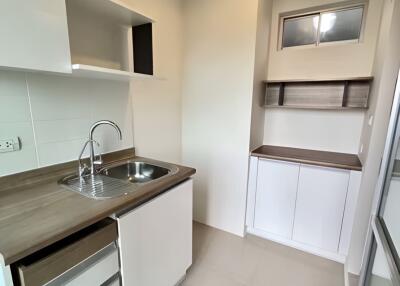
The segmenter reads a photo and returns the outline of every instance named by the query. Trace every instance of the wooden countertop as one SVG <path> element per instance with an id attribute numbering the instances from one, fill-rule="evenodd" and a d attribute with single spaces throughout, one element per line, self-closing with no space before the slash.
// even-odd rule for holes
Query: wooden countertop
<path id="1" fill-rule="evenodd" d="M 273 159 L 301 163 L 314 165 L 328 167 L 344 169 L 360 171 L 362 170 L 362 166 L 360 161 L 357 155 L 353 154 L 331 152 L 311 150 L 295 148 L 266 145 L 264 145 L 256 149 L 251 152 L 251 155 L 263 158 Z"/>
<path id="2" fill-rule="evenodd" d="M 196 169 L 175 165 L 180 169 L 177 173 L 143 185 L 141 189 L 124 196 L 103 200 L 94 200 L 65 189 L 56 182 L 66 175 L 76 172 L 77 162 L 71 162 L 4 177 L 0 177 L 0 251 L 7 266 L 43 248 L 111 215 L 140 205 L 188 178 L 195 173 Z M 172 164 L 134 156 L 134 149 L 128 149 L 103 157 L 107 163 L 131 159 L 137 159 L 162 166 L 167 166 Z"/>

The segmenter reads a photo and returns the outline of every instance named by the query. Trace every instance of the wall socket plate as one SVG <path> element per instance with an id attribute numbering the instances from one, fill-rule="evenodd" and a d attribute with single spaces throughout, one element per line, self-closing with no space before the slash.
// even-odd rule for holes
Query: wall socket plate
<path id="1" fill-rule="evenodd" d="M 19 137 L 13 137 L 15 138 L 1 139 L 0 140 L 0 153 L 11 152 L 17 151 L 21 149 L 21 142 Z"/>
<path id="2" fill-rule="evenodd" d="M 374 118 L 374 115 L 370 115 L 368 119 L 368 125 L 371 126 L 372 126 Z"/>

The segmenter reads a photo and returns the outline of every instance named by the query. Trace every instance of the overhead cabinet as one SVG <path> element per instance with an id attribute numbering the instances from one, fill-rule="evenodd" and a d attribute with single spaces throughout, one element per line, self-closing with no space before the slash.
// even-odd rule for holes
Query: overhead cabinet
<path id="1" fill-rule="evenodd" d="M 117 0 L 34 0 L 30 1 L 14 0 L 5 0 L 0 2 L 0 35 L 2 39 L 0 47 L 0 68 L 63 73 L 83 77 L 128 81 L 132 78 L 152 78 L 153 74 L 152 31 L 153 20 L 135 11 L 130 7 Z"/>
<path id="2" fill-rule="evenodd" d="M 281 149 L 266 149 L 273 159 L 253 154 L 250 159 L 250 170 L 248 192 L 248 199 L 246 223 L 248 232 L 315 254 L 331 259 L 342 262 L 347 254 L 354 216 L 355 203 L 358 193 L 361 172 L 357 170 L 346 169 L 340 162 L 340 157 L 337 165 L 333 168 L 333 161 L 328 164 L 332 165 L 327 168 L 328 162 L 313 162 L 310 155 L 314 152 L 307 153 L 304 149 L 302 155 L 298 153 L 300 149 L 290 150 L 283 148 L 281 159 L 273 152 Z M 328 154 L 324 157 L 333 157 L 333 154 Z M 315 151 L 318 156 L 322 152 Z M 299 154 L 296 159 L 295 153 Z"/>
<path id="3" fill-rule="evenodd" d="M 129 7 L 123 5 L 120 1 L 112 0 L 66 0 L 68 20 L 68 25 L 71 53 L 71 59 L 73 66 L 73 74 L 84 77 L 112 79 L 119 80 L 128 80 L 136 77 L 143 78 L 141 74 L 152 75 L 153 64 L 152 59 L 152 24 L 153 20 L 133 10 Z M 143 62 L 135 62 L 134 49 L 138 49 L 147 55 L 146 61 L 147 69 L 140 68 Z M 139 30 L 141 37 L 135 37 L 136 41 L 133 40 L 135 30 Z M 151 73 L 147 72 L 151 66 Z M 142 29 L 139 27 L 147 27 L 147 29 Z"/>
<path id="4" fill-rule="evenodd" d="M 0 36 L 1 40 L 0 49 L 0 67 L 3 69 L 9 69 L 32 70 L 63 73 L 71 73 L 71 63 L 66 11 L 65 0 L 2 0 L 0 3 Z"/>

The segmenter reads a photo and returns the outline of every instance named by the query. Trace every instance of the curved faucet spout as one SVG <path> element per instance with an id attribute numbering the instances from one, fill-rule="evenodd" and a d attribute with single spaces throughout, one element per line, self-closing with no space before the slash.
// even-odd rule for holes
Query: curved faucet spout
<path id="1" fill-rule="evenodd" d="M 119 139 L 122 140 L 122 133 L 118 125 L 115 123 L 109 120 L 102 120 L 95 122 L 91 127 L 89 133 L 90 154 L 90 165 L 91 163 L 90 169 L 92 175 L 96 174 L 95 173 L 95 159 L 93 142 L 94 142 L 93 138 L 93 134 L 96 128 L 101 125 L 109 125 L 113 127 L 117 132 L 119 136 Z"/>
<path id="2" fill-rule="evenodd" d="M 109 120 L 102 120 L 95 122 L 91 127 L 89 133 L 89 139 L 92 140 L 93 140 L 93 134 L 95 129 L 100 125 L 109 125 L 115 128 L 115 129 L 118 133 L 120 140 L 122 140 L 122 133 L 118 125 L 115 123 Z"/>

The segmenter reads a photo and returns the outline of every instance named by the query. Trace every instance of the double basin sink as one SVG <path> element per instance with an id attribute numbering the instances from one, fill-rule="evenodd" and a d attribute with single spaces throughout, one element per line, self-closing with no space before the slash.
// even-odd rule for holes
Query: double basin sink
<path id="1" fill-rule="evenodd" d="M 113 164 L 100 169 L 100 171 L 93 175 L 88 174 L 81 177 L 77 175 L 68 176 L 60 180 L 59 184 L 72 191 L 93 199 L 105 199 L 112 198 L 124 195 L 140 190 L 141 186 L 151 182 L 177 173 L 178 169 L 176 166 L 171 165 L 165 166 L 161 166 L 141 161 L 136 161 L 132 160 L 126 162 Z"/>

